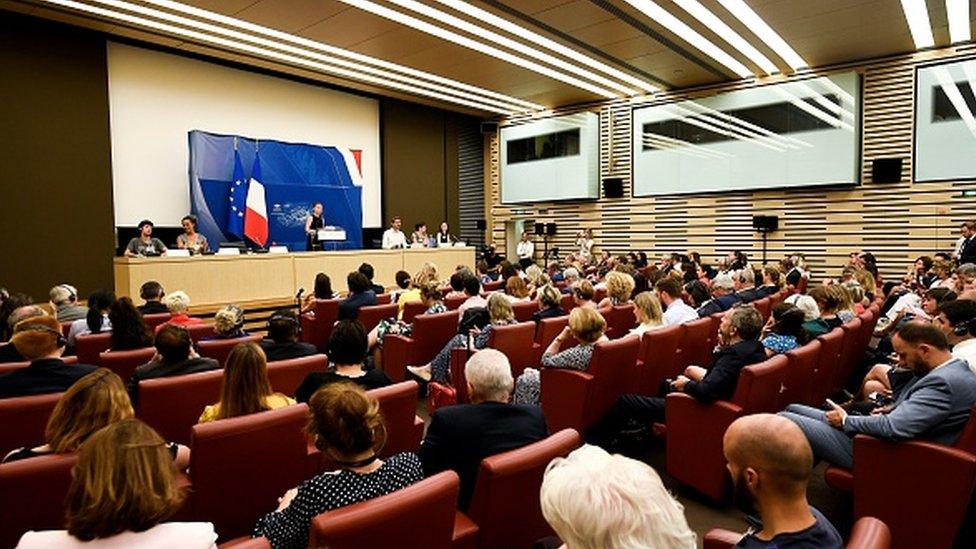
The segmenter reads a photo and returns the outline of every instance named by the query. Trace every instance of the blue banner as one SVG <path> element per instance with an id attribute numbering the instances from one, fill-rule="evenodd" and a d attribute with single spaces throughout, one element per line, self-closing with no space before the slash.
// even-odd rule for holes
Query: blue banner
<path id="1" fill-rule="evenodd" d="M 260 150 L 262 179 L 265 189 L 269 226 L 269 245 L 287 245 L 290 250 L 306 250 L 307 242 L 304 230 L 305 220 L 315 202 L 323 202 L 325 223 L 345 229 L 347 241 L 335 243 L 337 249 L 362 249 L 362 188 L 354 182 L 359 179 L 349 172 L 358 168 L 351 162 L 352 154 L 334 147 L 288 143 L 271 140 L 257 140 L 239 136 L 219 135 L 195 130 L 189 132 L 190 182 L 191 212 L 198 216 L 198 229 L 216 249 L 218 242 L 240 240 L 239 228 L 227 225 L 237 206 L 243 212 L 244 204 L 232 190 L 238 180 L 249 181 L 254 163 L 256 150 Z M 238 179 L 237 166 L 241 166 L 242 176 Z"/>

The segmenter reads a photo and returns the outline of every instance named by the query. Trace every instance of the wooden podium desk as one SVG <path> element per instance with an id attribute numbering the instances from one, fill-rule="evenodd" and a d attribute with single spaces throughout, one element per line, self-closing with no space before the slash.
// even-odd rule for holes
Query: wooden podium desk
<path id="1" fill-rule="evenodd" d="M 475 249 L 471 247 L 452 248 L 303 252 L 280 254 L 243 254 L 238 256 L 142 257 L 115 257 L 114 262 L 115 291 L 118 296 L 127 296 L 140 304 L 139 289 L 144 282 L 155 279 L 167 292 L 183 290 L 191 297 L 191 311 L 233 303 L 245 306 L 252 303 L 291 300 L 301 287 L 308 293 L 313 292 L 316 273 L 323 272 L 330 276 L 334 291 L 347 291 L 346 276 L 364 262 L 372 264 L 375 272 L 374 282 L 388 288 L 395 286 L 395 272 L 402 270 L 414 274 L 425 261 L 436 264 L 441 278 L 445 280 L 457 265 L 475 266 Z"/>

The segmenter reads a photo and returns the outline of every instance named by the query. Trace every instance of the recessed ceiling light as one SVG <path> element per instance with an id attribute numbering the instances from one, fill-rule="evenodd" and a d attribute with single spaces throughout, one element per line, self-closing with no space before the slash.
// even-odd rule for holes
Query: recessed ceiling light
<path id="1" fill-rule="evenodd" d="M 971 40 L 970 17 L 970 11 L 969 0 L 946 0 L 946 8 L 949 27 L 950 41 L 954 44 Z"/>
<path id="2" fill-rule="evenodd" d="M 925 0 L 901 0 L 901 4 L 914 42 L 917 49 L 932 48 L 935 44 L 930 22 L 927 6 Z"/>
<path id="3" fill-rule="evenodd" d="M 798 70 L 809 66 L 784 39 L 777 33 L 751 8 L 742 0 L 718 0 L 722 5 L 766 44 L 794 70 Z"/>
<path id="4" fill-rule="evenodd" d="M 757 65 L 767 74 L 779 73 L 779 70 L 773 62 L 754 47 L 713 13 L 696 0 L 674 0 L 674 2 L 731 45 Z"/>
<path id="5" fill-rule="evenodd" d="M 720 63 L 742 78 L 747 78 L 754 75 L 747 67 L 683 22 L 662 8 L 651 0 L 624 0 L 630 5 L 678 36 L 683 40 Z"/>

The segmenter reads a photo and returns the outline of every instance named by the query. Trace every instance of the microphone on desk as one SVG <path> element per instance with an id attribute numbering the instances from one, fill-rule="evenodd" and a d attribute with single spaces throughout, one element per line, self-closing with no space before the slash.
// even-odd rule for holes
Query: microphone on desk
<path id="1" fill-rule="evenodd" d="M 301 287 L 298 291 L 295 296 L 296 303 L 299 311 L 300 315 L 302 311 L 302 303 L 301 299 L 304 292 L 305 291 L 303 287 Z"/>

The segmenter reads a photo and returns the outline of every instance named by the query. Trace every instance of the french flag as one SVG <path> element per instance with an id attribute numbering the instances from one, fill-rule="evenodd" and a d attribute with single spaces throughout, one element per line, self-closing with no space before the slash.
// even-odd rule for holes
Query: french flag
<path id="1" fill-rule="evenodd" d="M 246 208 L 244 218 L 244 235 L 252 241 L 264 247 L 268 241 L 269 227 L 265 196 L 265 189 L 261 181 L 262 177 L 261 172 L 259 156 L 256 154 L 246 195 Z"/>

